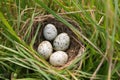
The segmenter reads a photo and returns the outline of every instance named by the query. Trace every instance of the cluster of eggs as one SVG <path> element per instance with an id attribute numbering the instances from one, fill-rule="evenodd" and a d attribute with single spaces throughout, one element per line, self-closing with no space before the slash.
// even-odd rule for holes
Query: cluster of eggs
<path id="1" fill-rule="evenodd" d="M 66 52 L 65 53 L 66 48 L 67 50 L 70 44 L 70 38 L 67 33 L 63 32 L 63 33 L 58 34 L 58 32 L 56 28 L 53 24 L 48 24 L 44 27 L 43 31 L 43 35 L 46 40 L 41 42 L 38 47 L 38 53 L 40 54 L 47 60 L 49 59 L 50 64 L 52 64 L 54 66 L 61 66 L 65 64 L 68 60 L 68 56 Z M 52 42 L 54 43 L 50 43 L 50 41 Z M 53 51 L 54 48 L 54 53 Z"/>

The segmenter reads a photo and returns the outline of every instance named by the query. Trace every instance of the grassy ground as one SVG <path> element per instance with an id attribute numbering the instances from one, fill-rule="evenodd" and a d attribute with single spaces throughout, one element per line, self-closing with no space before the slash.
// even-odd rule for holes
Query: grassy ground
<path id="1" fill-rule="evenodd" d="M 12 80 L 66 80 L 92 80 L 96 79 L 101 80 L 118 80 L 120 77 L 120 22 L 120 1 L 118 0 L 64 0 L 11 0 L 0 0 L 0 79 L 7 80 L 11 79 Z M 72 65 L 62 70 L 57 70 L 53 68 L 51 68 L 49 64 L 43 59 L 37 53 L 33 48 L 34 38 L 30 44 L 26 44 L 26 40 L 30 30 L 33 22 L 33 18 L 38 15 L 45 15 L 47 14 L 51 14 L 66 25 L 75 32 L 78 37 L 84 39 L 83 43 L 86 45 L 86 49 L 83 55 Z M 82 32 L 83 33 L 81 33 L 61 17 L 57 14 L 62 14 L 66 16 L 68 16 L 76 21 L 81 26 Z M 24 40 L 21 40 L 20 35 L 21 37 L 20 32 L 22 30 L 22 26 L 26 23 L 25 22 L 28 18 L 32 19 L 28 27 L 28 33 Z"/>

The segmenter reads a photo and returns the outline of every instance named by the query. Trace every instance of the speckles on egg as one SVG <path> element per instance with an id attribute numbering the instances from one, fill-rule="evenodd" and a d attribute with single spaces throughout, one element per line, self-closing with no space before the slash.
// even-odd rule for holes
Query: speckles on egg
<path id="1" fill-rule="evenodd" d="M 58 35 L 53 42 L 53 45 L 54 49 L 58 51 L 58 50 L 62 50 L 63 51 L 67 49 L 68 49 L 70 42 L 70 38 L 67 33 L 62 33 Z"/>
<path id="2" fill-rule="evenodd" d="M 38 47 L 38 53 L 42 55 L 45 59 L 48 59 L 52 53 L 53 49 L 51 43 L 48 41 L 44 41 L 40 43 Z"/>
<path id="3" fill-rule="evenodd" d="M 53 53 L 50 57 L 50 64 L 52 64 L 54 66 L 61 66 L 65 64 L 68 60 L 68 56 L 66 52 L 61 51 L 57 51 Z"/>
<path id="4" fill-rule="evenodd" d="M 43 32 L 43 36 L 44 34 L 45 39 L 49 40 L 53 40 L 57 35 L 57 31 L 56 27 L 52 24 L 48 24 L 44 27 Z"/>

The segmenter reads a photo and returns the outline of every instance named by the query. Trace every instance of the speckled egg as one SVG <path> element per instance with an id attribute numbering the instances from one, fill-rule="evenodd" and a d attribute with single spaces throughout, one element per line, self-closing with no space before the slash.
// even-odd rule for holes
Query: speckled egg
<path id="1" fill-rule="evenodd" d="M 55 50 L 59 51 L 60 50 L 64 51 L 64 50 L 68 49 L 68 48 L 70 44 L 70 38 L 67 33 L 62 33 L 58 35 L 53 42 L 53 46 Z"/>
<path id="2" fill-rule="evenodd" d="M 49 40 L 53 40 L 57 35 L 57 31 L 56 27 L 52 24 L 48 24 L 44 27 L 43 31 L 43 35 L 45 39 Z"/>
<path id="3" fill-rule="evenodd" d="M 68 60 L 68 56 L 66 52 L 61 51 L 57 51 L 55 52 L 51 55 L 49 61 L 50 61 L 50 65 L 51 64 L 54 66 L 61 66 L 65 64 Z"/>
<path id="4" fill-rule="evenodd" d="M 40 43 L 38 47 L 38 53 L 42 55 L 45 59 L 48 59 L 52 53 L 53 49 L 51 43 L 48 41 L 44 41 Z"/>

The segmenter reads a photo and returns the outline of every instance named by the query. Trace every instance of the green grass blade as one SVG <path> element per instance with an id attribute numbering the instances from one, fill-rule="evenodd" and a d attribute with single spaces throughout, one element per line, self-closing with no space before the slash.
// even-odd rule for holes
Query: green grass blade
<path id="1" fill-rule="evenodd" d="M 17 41 L 21 41 L 20 40 L 13 29 L 12 28 L 9 24 L 8 22 L 3 15 L 1 11 L 0 13 L 0 18 L 3 23 L 5 26 L 1 28 L 3 28 L 9 32 L 13 37 L 14 35 L 14 37 Z"/>
<path id="2" fill-rule="evenodd" d="M 0 61 L 0 63 L 1 65 L 6 67 L 8 69 L 12 71 L 15 71 L 13 68 L 4 62 Z"/>
<path id="3" fill-rule="evenodd" d="M 34 9 L 32 16 L 30 20 L 30 23 L 26 31 L 27 33 L 24 38 L 26 38 L 23 40 L 27 41 L 30 35 L 32 27 L 34 20 L 33 22 L 35 14 L 35 10 Z"/>
<path id="4" fill-rule="evenodd" d="M 18 52 L 17 51 L 7 47 L 2 45 L 0 45 L 1 48 L 5 49 L 14 53 L 18 54 Z"/>
<path id="5" fill-rule="evenodd" d="M 33 78 L 23 78 L 19 79 L 14 79 L 17 80 L 39 80 L 41 79 Z"/>
<path id="6" fill-rule="evenodd" d="M 30 46 L 32 49 L 35 42 L 37 36 L 40 28 L 41 27 L 41 23 L 40 25 L 39 23 L 35 34 L 32 40 L 31 41 Z"/>

